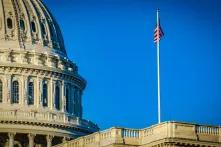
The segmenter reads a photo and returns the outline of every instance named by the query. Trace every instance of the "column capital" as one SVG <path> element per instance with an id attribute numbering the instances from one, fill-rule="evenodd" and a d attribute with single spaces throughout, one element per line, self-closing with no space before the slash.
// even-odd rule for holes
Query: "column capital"
<path id="1" fill-rule="evenodd" d="M 51 140 L 55 137 L 52 135 L 47 135 L 46 137 L 47 141 L 53 141 Z"/>
<path id="2" fill-rule="evenodd" d="M 8 133 L 8 135 L 9 139 L 13 139 L 16 134 L 15 132 L 12 132 Z"/>
<path id="3" fill-rule="evenodd" d="M 65 143 L 66 141 L 66 137 L 63 137 L 62 142 Z"/>
<path id="4" fill-rule="evenodd" d="M 36 135 L 36 134 L 29 133 L 28 136 L 29 139 L 33 139 Z"/>
<path id="5" fill-rule="evenodd" d="M 70 140 L 70 137 L 63 137 L 62 142 L 64 143 Z"/>

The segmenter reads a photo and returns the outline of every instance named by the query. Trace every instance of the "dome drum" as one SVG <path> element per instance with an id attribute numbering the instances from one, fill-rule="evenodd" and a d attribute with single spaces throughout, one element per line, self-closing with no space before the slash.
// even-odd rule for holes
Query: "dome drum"
<path id="1" fill-rule="evenodd" d="M 63 75 L 63 73 L 59 73 L 41 70 L 33 69 L 33 70 L 25 68 L 17 67 L 4 67 L 1 65 L 0 72 L 0 106 L 2 102 L 4 105 L 4 110 L 10 108 L 17 108 L 21 109 L 24 108 L 28 110 L 30 108 L 34 108 L 37 110 L 43 109 L 52 110 L 56 110 L 64 112 L 67 110 L 67 113 L 73 114 L 75 116 L 81 117 L 82 113 L 81 107 L 81 101 L 82 91 L 84 87 L 83 81 L 77 77 L 67 76 L 69 75 Z M 31 105 L 28 101 L 32 101 Z"/>
<path id="2" fill-rule="evenodd" d="M 56 128 L 57 130 L 52 134 L 56 135 L 59 131 L 69 130 L 66 135 L 72 138 L 79 136 L 88 134 L 96 131 L 99 129 L 98 126 L 89 121 L 82 119 L 82 92 L 85 86 L 85 81 L 76 74 L 65 74 L 65 72 L 61 72 L 51 71 L 43 69 L 32 68 L 15 66 L 7 66 L 1 64 L 0 67 L 0 125 L 7 124 L 9 130 L 13 126 L 9 124 L 19 124 L 21 128 L 21 126 L 26 125 L 30 125 L 34 127 L 41 125 L 43 130 L 48 127 Z M 0 132 L 4 131 L 3 128 L 0 127 Z"/>

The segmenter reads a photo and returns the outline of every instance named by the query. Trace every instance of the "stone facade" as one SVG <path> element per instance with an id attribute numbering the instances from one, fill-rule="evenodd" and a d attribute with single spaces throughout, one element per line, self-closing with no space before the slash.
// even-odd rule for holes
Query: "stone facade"
<path id="1" fill-rule="evenodd" d="M 142 129 L 138 129 L 116 128 L 112 128 L 86 136 L 78 138 L 74 140 L 55 146 L 56 147 L 179 147 L 221 147 L 221 128 L 214 126 L 209 126 L 193 124 L 177 122 L 166 122 L 156 125 L 152 126 L 148 128 Z"/>
<path id="2" fill-rule="evenodd" d="M 82 97 L 83 91 L 86 86 L 86 82 L 78 73 L 77 65 L 68 59 L 60 29 L 57 23 L 51 14 L 41 0 L 0 0 L 0 147 L 27 146 L 31 147 L 36 146 L 50 146 L 55 145 L 67 140 L 92 133 L 98 131 L 99 127 L 90 121 L 83 119 Z"/>

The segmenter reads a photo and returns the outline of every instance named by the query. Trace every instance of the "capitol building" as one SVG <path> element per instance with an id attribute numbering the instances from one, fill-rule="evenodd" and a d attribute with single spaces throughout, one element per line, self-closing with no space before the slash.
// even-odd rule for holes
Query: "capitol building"
<path id="1" fill-rule="evenodd" d="M 91 122 L 82 118 L 82 106 L 81 97 L 87 82 L 79 75 L 77 67 L 68 57 L 65 50 L 64 43 L 58 24 L 41 0 L 0 0 L 0 147 L 13 146 L 19 147 L 30 146 L 50 146 L 61 143 L 64 141 L 95 132 L 99 130 L 98 126 Z"/>
<path id="2" fill-rule="evenodd" d="M 0 147 L 49 147 L 53 146 L 60 147 L 164 147 L 177 146 L 214 147 L 221 147 L 221 128 L 217 126 L 209 126 L 177 122 L 166 122 L 143 129 L 113 128 L 99 132 L 99 127 L 91 121 L 82 118 L 83 109 L 82 104 L 82 95 L 86 85 L 86 80 L 79 75 L 77 65 L 68 58 L 65 48 L 61 31 L 55 19 L 43 3 L 42 0 L 0 0 Z"/>

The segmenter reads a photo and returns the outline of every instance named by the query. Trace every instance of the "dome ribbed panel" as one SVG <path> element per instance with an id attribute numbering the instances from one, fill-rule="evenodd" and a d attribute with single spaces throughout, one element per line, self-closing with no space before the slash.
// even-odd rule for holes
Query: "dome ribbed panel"
<path id="1" fill-rule="evenodd" d="M 33 51 L 38 52 L 45 52 L 45 51 L 66 56 L 66 53 L 63 39 L 62 34 L 59 27 L 57 23 L 52 15 L 46 7 L 41 0 L 0 0 L 0 49 L 11 49 L 15 50 L 17 49 L 21 50 L 21 49 Z"/>

